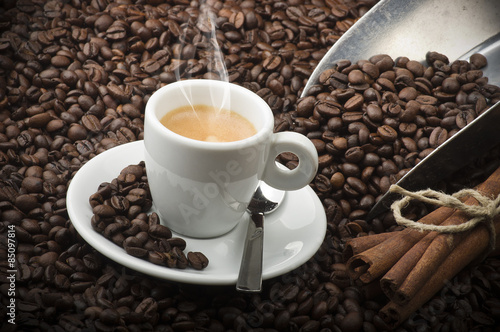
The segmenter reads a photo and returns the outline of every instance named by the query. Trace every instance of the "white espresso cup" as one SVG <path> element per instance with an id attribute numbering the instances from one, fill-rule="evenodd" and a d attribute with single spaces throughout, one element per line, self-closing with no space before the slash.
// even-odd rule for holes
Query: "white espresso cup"
<path id="1" fill-rule="evenodd" d="M 163 224 L 173 231 L 186 236 L 200 238 L 218 237 L 232 230 L 242 218 L 260 180 L 280 190 L 297 190 L 309 184 L 317 172 L 318 160 L 316 149 L 309 139 L 299 133 L 287 132 L 273 133 L 274 123 L 273 113 L 267 103 L 257 95 L 244 87 L 221 81 L 197 79 L 174 82 L 155 91 L 146 104 L 144 128 L 145 160 L 148 179 L 154 206 Z M 210 105 L 233 111 L 247 119 L 256 128 L 256 134 L 241 140 L 230 142 L 205 142 L 181 136 L 166 128 L 160 121 L 166 113 L 183 106 L 198 104 Z M 298 156 L 299 162 L 295 169 L 290 170 L 279 167 L 275 160 L 278 155 L 284 152 L 291 152 Z"/>

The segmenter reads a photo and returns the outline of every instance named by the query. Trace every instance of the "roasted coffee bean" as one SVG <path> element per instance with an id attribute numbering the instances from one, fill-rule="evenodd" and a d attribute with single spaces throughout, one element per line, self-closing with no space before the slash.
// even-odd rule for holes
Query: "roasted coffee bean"
<path id="1" fill-rule="evenodd" d="M 448 137 L 448 133 L 446 129 L 440 127 L 436 127 L 431 133 L 429 137 L 429 143 L 432 148 L 435 148 L 445 142 Z"/>
<path id="2" fill-rule="evenodd" d="M 188 252 L 187 257 L 189 263 L 194 269 L 199 270 L 203 269 L 207 266 L 209 261 L 208 260 L 204 254 L 200 252 Z"/>
<path id="3" fill-rule="evenodd" d="M 395 129 L 388 125 L 383 125 L 379 127 L 378 126 L 377 133 L 384 141 L 388 141 L 391 142 L 396 140 L 398 135 L 396 130 Z"/>
<path id="4" fill-rule="evenodd" d="M 154 212 L 150 214 L 148 218 L 148 224 L 150 228 L 150 230 L 152 226 L 160 224 L 160 219 L 157 213 Z"/>
<path id="5" fill-rule="evenodd" d="M 345 178 L 342 172 L 336 172 L 331 176 L 330 181 L 331 184 L 334 189 L 338 189 L 342 188 L 344 184 Z"/>
<path id="6" fill-rule="evenodd" d="M 58 258 L 59 255 L 55 252 L 47 252 L 36 258 L 37 263 L 46 268 L 46 267 L 50 266 L 55 263 L 55 262 Z"/>
<path id="7" fill-rule="evenodd" d="M 352 112 L 360 110 L 362 105 L 363 105 L 364 99 L 362 95 L 356 94 L 358 95 L 355 95 L 345 102 L 344 107 L 347 112 Z"/>
<path id="8" fill-rule="evenodd" d="M 89 114 L 90 115 L 85 115 L 81 117 L 82 124 L 85 128 L 91 132 L 99 132 L 102 128 L 101 124 L 99 120 L 95 115 Z"/>
<path id="9" fill-rule="evenodd" d="M 52 119 L 52 118 L 48 112 L 46 112 L 42 113 L 36 114 L 29 118 L 28 121 L 29 126 L 33 128 L 41 128 L 48 124 Z"/>
<path id="10" fill-rule="evenodd" d="M 144 166 L 139 164 L 140 165 L 130 165 L 124 168 L 120 173 L 121 174 L 133 174 L 137 180 L 141 178 L 143 174 Z"/>
<path id="11" fill-rule="evenodd" d="M 184 239 L 177 237 L 172 237 L 168 239 L 167 240 L 167 241 L 171 247 L 178 247 L 182 250 L 184 250 L 186 247 L 186 242 Z"/>
<path id="12" fill-rule="evenodd" d="M 371 121 L 376 122 L 381 122 L 383 119 L 383 114 L 382 110 L 378 105 L 374 104 L 370 104 L 366 107 L 366 111 L 368 116 Z"/>
<path id="13" fill-rule="evenodd" d="M 332 187 L 330 180 L 325 176 L 321 174 L 318 174 L 315 179 L 314 182 L 316 189 L 317 190 L 322 193 L 326 193 L 330 191 Z"/>
<path id="14" fill-rule="evenodd" d="M 364 159 L 364 154 L 365 154 L 362 148 L 358 146 L 354 146 L 354 147 L 348 149 L 345 153 L 345 158 L 347 162 L 353 163 L 357 163 Z"/>
<path id="15" fill-rule="evenodd" d="M 147 232 L 149 228 L 149 226 L 147 222 L 141 219 L 137 218 L 131 220 L 129 229 L 138 228 L 135 231 L 134 235 L 141 231 L 143 232 Z"/>
<path id="16" fill-rule="evenodd" d="M 476 67 L 478 69 L 485 67 L 487 64 L 487 60 L 485 56 L 479 53 L 474 53 L 476 54 L 472 54 L 470 58 L 470 63 Z"/>
<path id="17" fill-rule="evenodd" d="M 125 246 L 126 253 L 132 256 L 142 258 L 142 257 L 146 257 L 148 254 L 148 250 L 138 247 L 129 246 Z"/>
<path id="18" fill-rule="evenodd" d="M 457 127 L 461 129 L 474 120 L 475 118 L 474 113 L 469 110 L 463 110 L 465 111 L 460 111 L 456 116 L 456 123 Z"/>
<path id="19" fill-rule="evenodd" d="M 185 269 L 188 265 L 189 263 L 187 258 L 184 252 L 178 247 L 173 247 L 169 253 L 173 256 L 175 257 L 176 265 L 177 268 L 181 269 Z"/>
<path id="20" fill-rule="evenodd" d="M 151 237 L 157 239 L 166 239 L 171 238 L 172 234 L 172 233 L 169 228 L 159 224 L 155 224 L 150 226 L 148 232 Z"/>
<path id="21" fill-rule="evenodd" d="M 311 97 L 305 97 L 305 98 L 298 101 L 297 108 L 297 114 L 300 116 L 304 117 L 308 117 L 312 115 L 314 107 L 315 99 Z"/>
<path id="22" fill-rule="evenodd" d="M 110 203 L 113 208 L 116 212 L 121 213 L 128 211 L 129 207 L 130 207 L 130 203 L 125 197 L 117 195 L 110 197 Z"/>
<path id="23" fill-rule="evenodd" d="M 112 217 L 116 215 L 116 211 L 114 210 L 112 206 L 102 204 L 93 208 L 93 213 L 98 216 L 102 218 L 107 218 Z"/>
<path id="24" fill-rule="evenodd" d="M 163 254 L 159 252 L 155 251 L 149 251 L 148 253 L 147 260 L 152 263 L 158 265 L 164 265 L 164 262 L 165 258 Z"/>
<path id="25" fill-rule="evenodd" d="M 126 199 L 132 204 L 136 204 L 140 205 L 145 202 L 148 196 L 147 191 L 141 188 L 134 188 L 126 195 Z"/>
<path id="26" fill-rule="evenodd" d="M 398 127 L 399 133 L 404 136 L 411 136 L 415 134 L 418 128 L 418 126 L 414 123 L 410 123 L 402 122 L 404 123 L 400 123 Z M 455 120 L 454 117 L 453 120 Z"/>

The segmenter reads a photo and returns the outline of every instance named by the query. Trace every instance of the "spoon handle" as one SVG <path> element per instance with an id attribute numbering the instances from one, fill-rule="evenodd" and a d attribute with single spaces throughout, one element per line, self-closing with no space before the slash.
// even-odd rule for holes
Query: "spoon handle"
<path id="1" fill-rule="evenodd" d="M 262 272 L 263 250 L 263 223 L 264 217 L 263 213 L 251 213 L 251 219 L 249 222 L 245 243 L 236 289 L 243 292 L 260 292 L 262 284 Z"/>

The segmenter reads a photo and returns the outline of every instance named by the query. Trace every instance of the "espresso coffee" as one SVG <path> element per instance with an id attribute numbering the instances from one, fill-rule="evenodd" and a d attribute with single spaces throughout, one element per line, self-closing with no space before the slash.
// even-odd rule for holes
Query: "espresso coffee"
<path id="1" fill-rule="evenodd" d="M 252 123 L 236 112 L 207 105 L 188 105 L 177 108 L 167 113 L 160 121 L 166 128 L 182 136 L 197 140 L 211 142 L 230 142 L 244 139 L 254 135 L 256 130 Z"/>

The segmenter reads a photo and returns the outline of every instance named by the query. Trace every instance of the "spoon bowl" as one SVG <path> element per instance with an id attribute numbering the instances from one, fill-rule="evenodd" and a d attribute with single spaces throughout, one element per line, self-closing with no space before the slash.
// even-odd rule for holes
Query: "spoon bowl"
<path id="1" fill-rule="evenodd" d="M 247 210 L 250 214 L 251 219 L 248 226 L 245 243 L 236 289 L 243 292 L 260 292 L 262 285 L 263 240 L 264 230 L 263 226 L 265 214 L 269 214 L 277 209 L 283 200 L 286 192 L 271 187 L 263 182 L 261 182 L 248 206 Z"/>
<path id="2" fill-rule="evenodd" d="M 282 201 L 285 195 L 285 191 L 279 190 L 272 187 L 263 182 L 261 182 L 259 186 L 255 192 L 253 197 L 247 208 L 247 210 L 250 214 L 263 212 L 261 213 L 267 214 L 272 212 L 278 208 Z"/>

